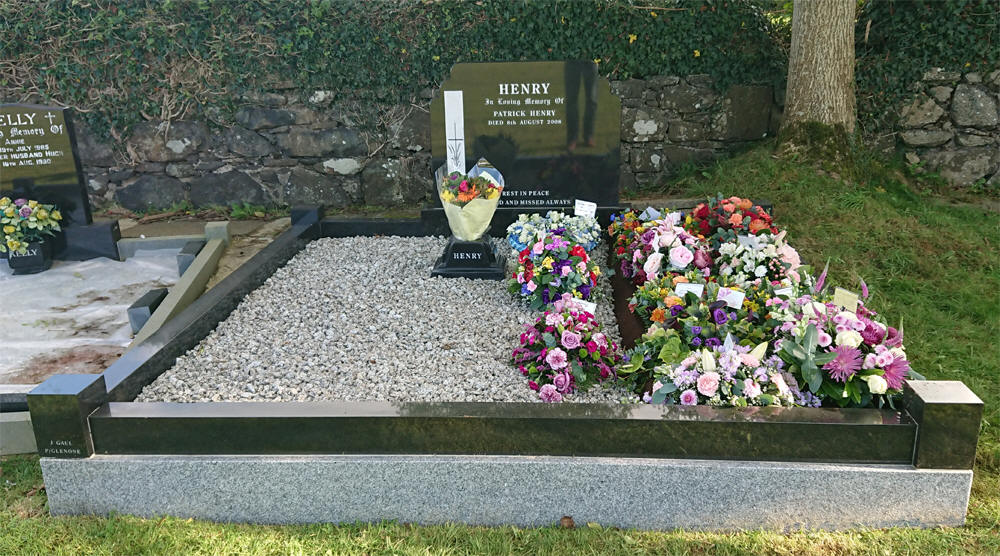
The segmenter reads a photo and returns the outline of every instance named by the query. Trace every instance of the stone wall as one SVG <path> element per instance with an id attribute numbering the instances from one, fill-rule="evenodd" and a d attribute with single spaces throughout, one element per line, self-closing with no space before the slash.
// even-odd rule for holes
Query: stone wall
<path id="1" fill-rule="evenodd" d="M 321 204 L 336 208 L 354 205 L 412 206 L 433 198 L 430 161 L 430 117 L 427 107 L 433 91 L 424 91 L 421 105 L 395 106 L 374 115 L 380 125 L 361 125 L 356 102 L 333 102 L 334 92 L 282 89 L 243 98 L 230 126 L 209 126 L 200 121 L 145 122 L 135 127 L 117 146 L 111 138 L 99 138 L 82 126 L 78 129 L 78 144 L 94 206 L 105 207 L 116 202 L 130 210 L 162 209 L 186 200 L 196 206 L 227 205 L 246 202 L 257 205 Z M 612 91 L 622 99 L 622 188 L 630 189 L 659 179 L 690 162 L 707 162 L 772 133 L 778 119 L 771 87 L 738 86 L 721 95 L 713 91 L 709 76 L 695 75 L 685 77 L 667 76 L 612 82 Z"/>
<path id="2" fill-rule="evenodd" d="M 982 184 L 1000 188 L 1000 69 L 986 74 L 950 72 L 935 68 L 926 72 L 921 80 L 913 85 L 914 94 L 900 110 L 898 126 L 898 136 L 908 162 L 922 165 L 922 169 L 936 172 L 953 185 L 964 186 Z"/>

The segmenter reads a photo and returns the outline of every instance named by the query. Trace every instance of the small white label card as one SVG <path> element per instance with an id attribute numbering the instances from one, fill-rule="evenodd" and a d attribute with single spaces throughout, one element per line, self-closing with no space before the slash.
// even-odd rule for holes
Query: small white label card
<path id="1" fill-rule="evenodd" d="M 699 298 L 701 297 L 704 291 L 704 284 L 684 283 L 680 283 L 675 286 L 674 290 L 677 295 L 682 297 L 689 293 L 693 293 Z"/>
<path id="2" fill-rule="evenodd" d="M 840 307 L 849 312 L 856 313 L 859 301 L 859 295 L 843 288 L 837 287 L 834 292 L 833 302 L 836 306 Z"/>
<path id="3" fill-rule="evenodd" d="M 447 173 L 458 172 L 465 174 L 466 170 L 465 155 L 463 90 L 444 91 L 444 100 L 447 155 Z"/>
<path id="4" fill-rule="evenodd" d="M 757 236 L 747 235 L 738 235 L 737 239 L 740 244 L 751 249 L 759 249 L 759 239 Z"/>
<path id="5" fill-rule="evenodd" d="M 782 295 L 790 297 L 794 294 L 793 288 L 789 286 L 789 287 L 782 288 L 774 290 L 774 293 L 777 297 Z"/>
<path id="6" fill-rule="evenodd" d="M 741 308 L 745 297 L 745 293 L 740 291 L 735 290 L 728 288 L 722 287 L 718 289 L 717 300 L 724 300 L 729 307 L 737 309 Z"/>
<path id="7" fill-rule="evenodd" d="M 649 221 L 657 219 L 661 217 L 661 213 L 657 210 L 652 207 L 647 207 L 639 216 L 640 220 L 645 221 Z"/>
<path id="8" fill-rule="evenodd" d="M 595 303 L 587 301 L 581 300 L 576 300 L 575 303 L 582 309 L 587 312 L 592 314 L 592 315 L 596 314 L 597 307 Z"/>
<path id="9" fill-rule="evenodd" d="M 592 218 L 596 216 L 597 203 L 578 199 L 575 202 L 575 216 L 580 216 Z"/>

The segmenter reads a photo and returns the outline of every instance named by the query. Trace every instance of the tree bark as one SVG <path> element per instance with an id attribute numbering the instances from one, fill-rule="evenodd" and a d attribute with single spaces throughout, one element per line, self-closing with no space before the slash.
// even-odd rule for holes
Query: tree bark
<path id="1" fill-rule="evenodd" d="M 854 46 L 855 0 L 794 0 L 792 22 L 792 37 L 790 49 L 783 131 L 793 128 L 795 123 L 816 122 L 830 126 L 842 125 L 847 134 L 854 131 L 856 119 L 854 75 L 855 53 Z"/>

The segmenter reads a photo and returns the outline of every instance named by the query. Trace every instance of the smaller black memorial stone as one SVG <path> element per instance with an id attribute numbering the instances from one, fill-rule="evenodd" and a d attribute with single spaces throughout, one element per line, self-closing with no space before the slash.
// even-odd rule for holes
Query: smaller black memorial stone
<path id="1" fill-rule="evenodd" d="M 503 256 L 497 252 L 490 241 L 487 235 L 476 241 L 464 241 L 451 237 L 446 245 L 444 253 L 438 260 L 432 272 L 432 276 L 451 277 L 463 277 L 475 279 L 487 279 L 502 280 L 504 276 L 505 261 Z"/>

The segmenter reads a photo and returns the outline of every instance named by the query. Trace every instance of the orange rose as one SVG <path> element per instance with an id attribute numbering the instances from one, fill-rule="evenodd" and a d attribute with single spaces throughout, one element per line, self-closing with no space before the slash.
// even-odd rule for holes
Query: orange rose
<path id="1" fill-rule="evenodd" d="M 747 210 L 751 209 L 753 205 L 751 201 L 748 199 L 741 199 L 737 204 L 738 207 L 743 210 Z"/>
<path id="2" fill-rule="evenodd" d="M 742 218 L 740 214 L 732 214 L 728 221 L 731 226 L 735 227 L 739 227 L 742 223 Z"/>
<path id="3" fill-rule="evenodd" d="M 665 313 L 662 308 L 656 308 L 653 312 L 650 319 L 654 322 L 664 323 L 665 319 Z"/>
<path id="4" fill-rule="evenodd" d="M 750 222 L 749 228 L 750 232 L 755 234 L 759 231 L 768 227 L 766 223 L 762 220 L 758 219 L 755 219 Z"/>
<path id="5" fill-rule="evenodd" d="M 727 199 L 727 200 L 732 203 L 737 204 L 742 200 L 739 197 L 733 196 Z"/>
<path id="6" fill-rule="evenodd" d="M 675 286 L 679 283 L 688 283 L 689 281 L 685 276 L 679 275 L 673 278 L 672 282 Z"/>
<path id="7" fill-rule="evenodd" d="M 679 297 L 675 296 L 669 296 L 664 298 L 664 303 L 667 307 L 671 307 L 675 305 L 683 305 L 682 301 Z"/>
<path id="8" fill-rule="evenodd" d="M 736 207 L 733 204 L 725 202 L 721 205 L 724 211 L 729 213 L 733 212 Z"/>

